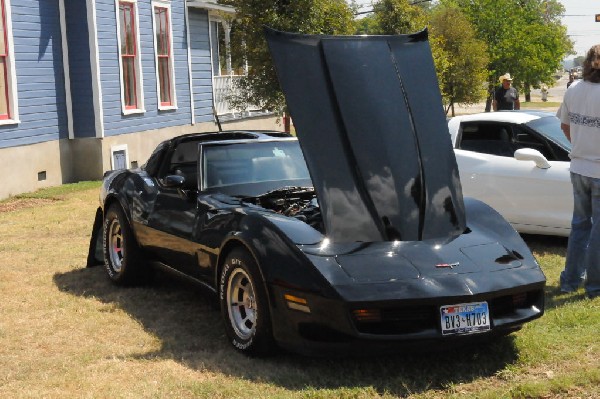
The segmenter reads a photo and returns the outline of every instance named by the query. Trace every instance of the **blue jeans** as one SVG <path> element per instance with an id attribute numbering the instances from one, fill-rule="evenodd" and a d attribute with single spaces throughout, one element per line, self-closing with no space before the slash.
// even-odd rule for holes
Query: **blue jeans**
<path id="1" fill-rule="evenodd" d="M 583 176 L 575 173 L 571 173 L 571 179 L 574 197 L 574 206 L 571 230 L 568 243 L 566 262 L 565 268 L 560 277 L 561 289 L 565 291 L 574 291 L 582 284 L 586 274 L 585 290 L 590 297 L 600 296 L 600 179 Z"/>

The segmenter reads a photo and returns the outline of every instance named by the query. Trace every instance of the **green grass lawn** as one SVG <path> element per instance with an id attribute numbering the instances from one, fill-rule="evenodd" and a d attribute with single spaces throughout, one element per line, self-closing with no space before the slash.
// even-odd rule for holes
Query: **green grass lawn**
<path id="1" fill-rule="evenodd" d="M 529 102 L 521 101 L 520 106 L 521 104 L 521 109 L 552 109 L 556 110 L 560 107 L 561 103 L 562 102 L 557 102 L 549 101 L 545 102 L 541 101 Z"/>
<path id="2" fill-rule="evenodd" d="M 566 243 L 562 237 L 525 236 L 547 277 L 546 314 L 518 332 L 491 343 L 455 348 L 439 353 L 413 353 L 366 358 L 310 358 L 284 353 L 265 359 L 251 359 L 235 352 L 225 338 L 222 322 L 210 299 L 195 286 L 160 274 L 153 286 L 121 289 L 109 282 L 101 267 L 85 268 L 91 229 L 98 198 L 99 182 L 92 182 L 55 188 L 0 201 L 0 398 L 396 398 L 600 398 L 600 298 L 588 301 L 582 291 L 564 296 L 558 289 L 558 276 L 563 267 Z"/>

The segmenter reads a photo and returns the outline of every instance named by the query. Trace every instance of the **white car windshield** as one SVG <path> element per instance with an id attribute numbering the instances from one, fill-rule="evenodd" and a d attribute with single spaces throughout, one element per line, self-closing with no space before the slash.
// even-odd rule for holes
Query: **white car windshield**
<path id="1" fill-rule="evenodd" d="M 560 127 L 560 120 L 555 116 L 549 116 L 534 120 L 526 124 L 528 126 L 546 137 L 557 144 L 561 146 L 570 152 L 572 147 L 570 142 L 568 141 Z"/>

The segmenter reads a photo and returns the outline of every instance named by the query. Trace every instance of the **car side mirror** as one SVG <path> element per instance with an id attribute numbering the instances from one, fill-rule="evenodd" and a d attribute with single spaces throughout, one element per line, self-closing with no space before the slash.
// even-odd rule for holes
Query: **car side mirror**
<path id="1" fill-rule="evenodd" d="M 537 150 L 529 148 L 517 149 L 514 154 L 514 158 L 521 161 L 533 161 L 537 167 L 543 169 L 547 169 L 551 167 L 547 159 Z"/>
<path id="2" fill-rule="evenodd" d="M 172 188 L 178 188 L 183 187 L 183 186 L 185 182 L 185 178 L 184 176 L 176 175 L 167 175 L 162 181 L 165 187 Z"/>

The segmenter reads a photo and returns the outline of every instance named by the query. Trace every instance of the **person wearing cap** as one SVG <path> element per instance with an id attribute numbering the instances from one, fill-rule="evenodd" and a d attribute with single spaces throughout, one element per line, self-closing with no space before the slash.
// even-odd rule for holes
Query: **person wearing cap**
<path id="1" fill-rule="evenodd" d="M 506 73 L 499 78 L 501 85 L 497 87 L 494 93 L 493 106 L 493 111 L 510 110 L 520 110 L 520 104 L 518 92 L 515 88 L 511 86 L 512 82 L 512 76 L 508 73 Z"/>
<path id="2" fill-rule="evenodd" d="M 570 234 L 568 242 L 565 267 L 560 276 L 560 284 L 561 292 L 573 292 L 583 285 L 589 298 L 600 297 L 600 44 L 591 47 L 583 63 L 583 81 L 575 85 L 571 85 L 565 93 L 563 101 L 557 113 L 563 132 L 572 145 L 570 155 L 570 173 L 573 190 L 574 206 Z"/>

